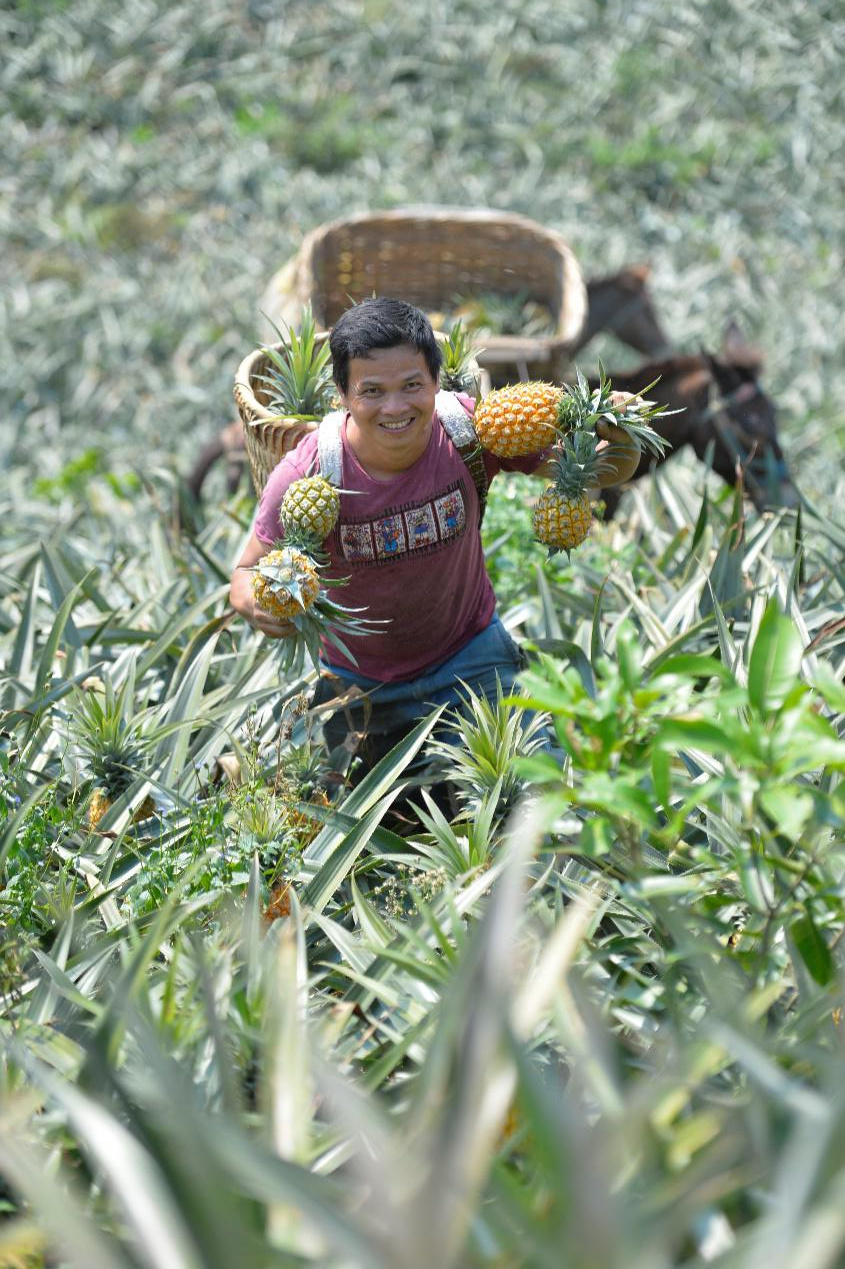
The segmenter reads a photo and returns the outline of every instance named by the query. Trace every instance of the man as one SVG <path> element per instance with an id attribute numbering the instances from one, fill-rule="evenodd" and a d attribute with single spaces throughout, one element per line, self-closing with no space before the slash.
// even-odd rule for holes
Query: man
<path id="1" fill-rule="evenodd" d="M 338 524 L 323 546 L 330 558 L 327 576 L 348 579 L 340 602 L 384 623 L 375 633 L 345 639 L 354 662 L 332 645 L 324 645 L 315 705 L 357 686 L 367 694 L 363 703 L 330 719 L 323 730 L 328 748 L 342 743 L 350 728 L 362 738 L 360 752 L 367 769 L 392 748 L 434 704 L 459 705 L 464 684 L 494 700 L 498 682 L 507 693 L 522 666 L 522 654 L 497 617 L 494 593 L 485 567 L 479 525 L 479 495 L 470 471 L 435 410 L 441 354 L 430 323 L 423 312 L 401 301 L 382 297 L 363 301 L 343 314 L 329 336 L 334 378 L 345 414 L 342 430 L 341 510 Z M 251 537 L 232 575 L 230 602 L 252 625 L 274 639 L 295 636 L 294 626 L 263 611 L 253 599 L 251 569 L 283 533 L 279 519 L 280 501 L 291 482 L 313 472 L 317 459 L 317 434 L 312 432 L 270 474 Z M 600 435 L 615 448 L 599 471 L 600 485 L 625 481 L 638 465 L 639 452 L 621 429 L 600 425 Z M 507 460 L 483 453 L 488 481 L 504 469 L 548 475 L 544 454 Z M 469 416 L 474 406 L 470 398 L 459 398 Z"/>

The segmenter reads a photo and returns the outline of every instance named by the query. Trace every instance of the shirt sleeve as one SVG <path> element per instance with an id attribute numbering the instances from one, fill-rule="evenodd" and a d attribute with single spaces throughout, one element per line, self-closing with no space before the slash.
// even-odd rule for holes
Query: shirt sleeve
<path id="1" fill-rule="evenodd" d="M 512 471 L 531 474 L 552 455 L 552 448 L 547 448 L 539 452 L 519 457 L 509 458 L 501 458 L 488 451 L 483 451 L 483 458 L 489 481 L 500 471 Z"/>
<path id="2" fill-rule="evenodd" d="M 255 535 L 263 543 L 271 545 L 283 538 L 284 534 L 279 515 L 281 503 L 285 493 L 291 484 L 305 475 L 313 466 L 317 450 L 317 434 L 313 432 L 305 437 L 290 454 L 280 461 L 270 474 L 260 500 L 254 526 Z"/>

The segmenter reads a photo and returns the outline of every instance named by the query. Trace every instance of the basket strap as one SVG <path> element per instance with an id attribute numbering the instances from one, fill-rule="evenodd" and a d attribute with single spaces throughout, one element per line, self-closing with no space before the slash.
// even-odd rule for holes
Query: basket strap
<path id="1" fill-rule="evenodd" d="M 470 414 L 454 393 L 444 390 L 437 393 L 435 399 L 435 410 L 448 436 L 460 454 L 474 482 L 479 500 L 479 526 L 483 520 L 487 502 L 489 483 L 483 459 L 483 453 Z"/>
<path id="2" fill-rule="evenodd" d="M 340 488 L 342 484 L 342 423 L 345 416 L 344 412 L 336 411 L 325 416 L 319 425 L 318 436 L 318 464 L 320 473 L 333 487 Z"/>

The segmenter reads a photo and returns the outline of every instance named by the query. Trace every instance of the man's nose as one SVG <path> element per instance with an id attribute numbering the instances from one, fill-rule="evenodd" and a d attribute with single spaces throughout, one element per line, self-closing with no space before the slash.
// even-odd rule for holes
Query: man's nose
<path id="1" fill-rule="evenodd" d="M 407 412 L 407 405 L 403 398 L 402 393 L 387 393 L 384 398 L 382 404 L 382 412 L 391 417 L 403 417 Z"/>

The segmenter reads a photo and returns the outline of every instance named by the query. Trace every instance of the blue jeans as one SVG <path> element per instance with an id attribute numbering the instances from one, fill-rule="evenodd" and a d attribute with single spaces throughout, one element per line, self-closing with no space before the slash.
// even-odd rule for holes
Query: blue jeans
<path id="1" fill-rule="evenodd" d="M 447 709 L 461 706 L 467 688 L 494 701 L 499 680 L 503 695 L 509 692 L 525 662 L 522 650 L 506 631 L 497 615 L 490 624 L 449 659 L 428 669 L 415 679 L 400 683 L 381 682 L 345 669 L 323 664 L 322 670 L 342 681 L 334 686 L 329 677 L 320 678 L 312 704 L 325 704 L 350 685 L 355 685 L 368 693 L 366 700 L 341 709 L 324 724 L 324 739 L 330 749 L 342 744 L 349 731 L 366 733 L 369 743 L 362 746 L 362 755 L 370 766 L 391 748 L 436 706 L 446 705 Z"/>

